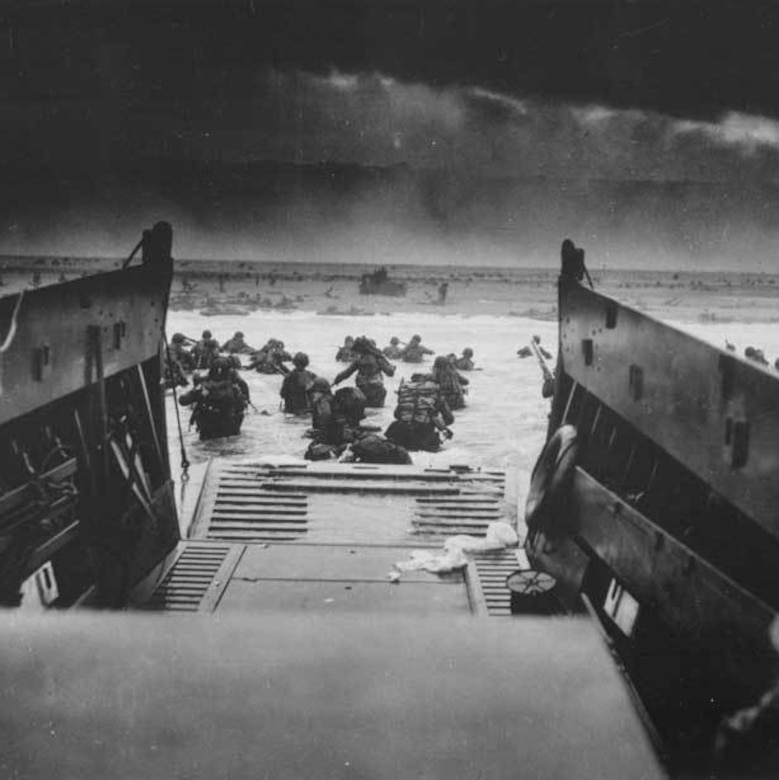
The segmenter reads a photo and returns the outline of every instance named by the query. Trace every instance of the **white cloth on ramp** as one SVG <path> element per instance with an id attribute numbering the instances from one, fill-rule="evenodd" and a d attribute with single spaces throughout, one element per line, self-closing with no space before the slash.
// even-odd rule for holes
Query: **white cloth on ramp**
<path id="1" fill-rule="evenodd" d="M 497 551 L 518 544 L 518 537 L 514 529 L 507 522 L 494 522 L 489 524 L 484 538 L 467 535 L 459 535 L 448 538 L 444 543 L 442 551 L 416 550 L 412 551 L 407 561 L 395 563 L 393 571 L 387 577 L 394 582 L 399 581 L 401 572 L 424 570 L 439 574 L 447 573 L 465 567 L 468 562 L 467 552 Z"/>

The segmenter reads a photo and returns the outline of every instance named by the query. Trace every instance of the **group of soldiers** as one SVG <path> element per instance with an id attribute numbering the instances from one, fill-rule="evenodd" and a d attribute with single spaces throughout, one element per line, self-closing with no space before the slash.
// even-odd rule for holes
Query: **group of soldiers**
<path id="1" fill-rule="evenodd" d="M 454 354 L 437 356 L 429 373 L 416 372 L 401 381 L 393 421 L 381 436 L 377 428 L 363 425 L 366 408 L 384 407 L 387 393 L 383 378 L 395 376 L 396 367 L 390 360 L 419 364 L 434 351 L 423 346 L 420 335 L 414 335 L 405 345 L 395 336 L 383 350 L 367 337 L 346 338 L 335 359 L 349 364 L 334 377 L 332 384 L 309 369 L 309 358 L 303 351 L 290 356 L 279 339 L 270 339 L 260 350 L 249 347 L 240 331 L 222 345 L 206 329 L 198 342 L 175 333 L 168 348 L 166 380 L 170 386 L 189 385 L 186 374 L 193 372 L 193 388 L 180 396 L 179 403 L 193 407 L 192 422 L 196 425 L 202 439 L 238 434 L 247 407 L 251 404 L 248 385 L 237 372 L 241 368 L 283 376 L 280 394 L 285 414 L 311 416 L 310 444 L 305 456 L 312 460 L 335 458 L 384 463 L 410 463 L 409 450 L 437 451 L 452 436 L 453 412 L 464 408 L 468 381 L 460 372 L 474 370 L 473 349 L 466 348 L 460 357 Z M 336 387 L 354 374 L 354 386 Z M 238 355 L 250 356 L 244 367 Z M 198 370 L 208 371 L 204 377 Z"/>
<path id="2" fill-rule="evenodd" d="M 363 336 L 356 338 L 347 336 L 335 359 L 350 364 L 334 378 L 332 385 L 319 376 L 311 383 L 312 435 L 313 441 L 306 453 L 308 459 L 348 458 L 369 462 L 394 463 L 411 463 L 408 451 L 437 451 L 445 440 L 452 437 L 453 411 L 464 408 L 468 381 L 458 370 L 473 370 L 473 350 L 466 348 L 460 358 L 453 354 L 436 357 L 430 373 L 413 373 L 409 381 L 401 380 L 393 421 L 382 436 L 361 425 L 365 408 L 380 408 L 384 406 L 387 391 L 384 385 L 384 376 L 394 376 L 397 367 L 390 360 L 419 363 L 434 351 L 423 346 L 420 335 L 414 335 L 407 345 L 402 345 L 397 337 L 393 337 L 387 347 L 379 349 L 373 340 Z M 341 388 L 334 393 L 333 388 L 355 373 L 355 387 Z"/>
<path id="3" fill-rule="evenodd" d="M 273 338 L 269 339 L 265 345 L 258 349 L 247 344 L 243 333 L 238 331 L 222 345 L 213 337 L 210 330 L 204 330 L 200 340 L 191 339 L 180 333 L 174 334 L 169 345 L 165 379 L 168 386 L 186 386 L 188 382 L 186 374 L 193 371 L 210 369 L 214 361 L 223 356 L 249 355 L 249 361 L 246 368 L 262 373 L 287 375 L 291 370 L 286 364 L 294 359 L 285 349 L 284 342 Z M 240 359 L 233 362 L 240 366 Z"/>
<path id="4" fill-rule="evenodd" d="M 751 346 L 747 346 L 744 351 L 744 357 L 766 368 L 770 368 L 770 363 L 762 349 Z M 728 351 L 735 352 L 736 348 L 733 344 L 726 340 L 726 347 Z M 779 372 L 779 357 L 774 362 L 773 367 L 776 372 Z"/>
<path id="5" fill-rule="evenodd" d="M 188 373 L 194 372 L 192 378 L 193 387 L 179 397 L 179 403 L 193 408 L 190 423 L 195 425 L 202 440 L 239 434 L 247 407 L 251 405 L 249 386 L 237 371 L 243 366 L 238 355 L 245 354 L 250 356 L 248 367 L 264 373 L 290 374 L 290 370 L 284 363 L 293 359 L 284 349 L 283 342 L 271 338 L 262 349 L 254 349 L 247 344 L 243 333 L 238 331 L 221 346 L 209 330 L 204 330 L 200 340 L 190 339 L 180 333 L 174 334 L 168 346 L 164 381 L 168 387 L 189 386 Z M 198 371 L 206 371 L 205 376 Z"/>
<path id="6" fill-rule="evenodd" d="M 391 337 L 390 343 L 380 351 L 387 358 L 391 360 L 399 360 L 410 363 L 421 363 L 426 356 L 435 354 L 434 351 L 424 346 L 419 335 L 415 333 L 407 343 L 401 342 L 399 338 L 395 336 Z M 339 362 L 351 362 L 355 359 L 354 348 L 354 338 L 346 335 L 343 345 L 339 348 L 335 359 Z M 465 348 L 460 357 L 449 355 L 448 357 L 453 360 L 457 369 L 468 371 L 473 370 L 474 366 L 473 359 L 473 349 Z"/>

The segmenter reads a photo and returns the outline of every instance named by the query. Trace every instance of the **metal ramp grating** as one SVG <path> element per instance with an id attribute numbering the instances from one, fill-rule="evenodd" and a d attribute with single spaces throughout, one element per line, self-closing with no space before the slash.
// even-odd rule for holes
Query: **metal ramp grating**
<path id="1" fill-rule="evenodd" d="M 151 596 L 140 608 L 145 610 L 191 612 L 213 609 L 243 549 L 228 545 L 201 543 L 194 544 L 188 543 L 162 581 L 154 590 Z"/>
<path id="2" fill-rule="evenodd" d="M 209 468 L 189 535 L 190 539 L 205 539 L 239 543 L 380 544 L 432 544 L 442 537 L 461 533 L 484 536 L 490 522 L 505 518 L 505 473 L 456 467 L 441 469 L 372 464 L 293 463 L 280 465 L 248 462 L 221 464 L 215 462 Z"/>
<path id="3" fill-rule="evenodd" d="M 489 616 L 511 616 L 511 592 L 506 584 L 507 577 L 521 566 L 516 549 L 506 549 L 497 552 L 487 553 L 477 553 L 473 555 L 472 565 L 475 570 L 475 578 L 472 571 L 472 581 L 477 579 L 476 588 L 479 599 Z"/>
<path id="4" fill-rule="evenodd" d="M 205 538 L 237 542 L 280 542 L 293 541 L 305 536 L 308 530 L 308 500 L 306 495 L 298 492 L 271 490 L 257 480 L 257 475 L 237 466 L 221 470 L 210 510 L 210 519 Z"/>
<path id="5" fill-rule="evenodd" d="M 501 499 L 497 496 L 485 496 L 481 494 L 466 494 L 447 497 L 420 497 L 416 499 L 412 524 L 415 532 L 435 536 L 448 536 L 456 534 L 466 534 L 476 536 L 484 536 L 489 524 L 504 517 Z"/>

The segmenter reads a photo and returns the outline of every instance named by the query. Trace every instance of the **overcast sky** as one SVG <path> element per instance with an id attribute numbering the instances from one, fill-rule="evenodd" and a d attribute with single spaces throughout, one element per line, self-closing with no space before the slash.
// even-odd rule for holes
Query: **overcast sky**
<path id="1" fill-rule="evenodd" d="M 779 129 L 779 32 L 773 3 L 566 2 L 388 1 L 212 0 L 204 2 L 71 2 L 61 3 L 6 3 L 0 63 L 3 150 L 14 159 L 132 158 L 150 156 L 227 160 L 281 159 L 302 162 L 328 160 L 374 164 L 405 162 L 415 166 L 461 165 L 505 173 L 643 178 L 775 177 Z"/>
<path id="2" fill-rule="evenodd" d="M 776 182 L 779 162 L 779 33 L 774 3 L 696 2 L 599 2 L 411 0 L 206 0 L 199 2 L 0 2 L 0 147 L 6 162 L 23 166 L 68 162 L 87 168 L 146 158 L 239 163 L 266 160 L 311 164 L 325 161 L 382 166 L 404 164 L 416 169 L 441 169 L 466 177 L 596 180 L 724 182 L 743 186 Z M 22 192 L 34 203 L 37 193 L 22 183 Z"/>

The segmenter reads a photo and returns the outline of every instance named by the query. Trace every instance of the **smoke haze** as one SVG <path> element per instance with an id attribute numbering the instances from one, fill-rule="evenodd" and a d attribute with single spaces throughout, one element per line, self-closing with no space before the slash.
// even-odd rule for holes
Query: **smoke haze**
<path id="1" fill-rule="evenodd" d="M 771 16 L 759 10 L 754 17 L 708 5 L 705 13 L 638 1 L 601 6 L 535 2 L 480 8 L 463 1 L 444 5 L 428 2 L 351 7 L 327 2 L 253 2 L 83 5 L 75 2 L 37 9 L 19 4 L 0 24 L 0 135 L 5 185 L 0 185 L 0 251 L 7 253 L 121 256 L 133 246 L 142 228 L 163 217 L 175 225 L 178 257 L 354 262 L 548 265 L 565 235 L 585 246 L 593 265 L 730 268 L 736 260 L 747 270 L 772 270 L 778 255 L 779 122 L 770 66 L 775 50 Z M 690 40 L 700 41 L 700 51 L 690 57 Z M 732 58 L 720 56 L 726 42 Z"/>
<path id="2" fill-rule="evenodd" d="M 776 221 L 779 123 L 768 118 L 729 112 L 716 121 L 677 118 L 651 111 L 520 98 L 473 86 L 439 88 L 399 81 L 383 74 L 307 73 L 270 71 L 257 75 L 253 95 L 220 111 L 213 103 L 194 101 L 184 125 L 178 111 L 162 110 L 128 126 L 125 155 L 82 166 L 69 162 L 86 155 L 83 136 L 65 132 L 49 150 L 50 160 L 33 174 L 10 167 L 10 174 L 25 178 L 4 200 L 0 251 L 11 253 L 120 255 L 133 244 L 141 226 L 163 217 L 175 223 L 179 257 L 395 263 L 548 264 L 566 235 L 587 247 L 593 262 L 616 266 L 731 267 L 734 256 L 754 270 L 770 269 L 779 249 Z"/>

